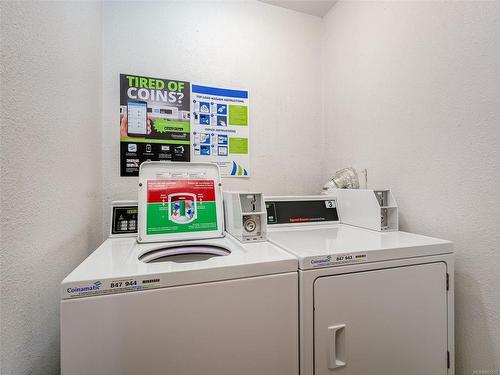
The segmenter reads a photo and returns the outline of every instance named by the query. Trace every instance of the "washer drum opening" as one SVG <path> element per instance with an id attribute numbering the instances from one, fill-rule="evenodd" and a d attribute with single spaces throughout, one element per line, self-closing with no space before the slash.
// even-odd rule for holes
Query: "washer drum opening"
<path id="1" fill-rule="evenodd" d="M 140 256 L 139 258 L 142 262 L 149 263 L 164 262 L 168 261 L 172 262 L 181 263 L 195 262 L 204 261 L 217 256 L 226 256 L 230 254 L 230 251 L 220 246 L 208 245 L 185 245 L 183 246 L 169 247 L 152 250 Z"/>

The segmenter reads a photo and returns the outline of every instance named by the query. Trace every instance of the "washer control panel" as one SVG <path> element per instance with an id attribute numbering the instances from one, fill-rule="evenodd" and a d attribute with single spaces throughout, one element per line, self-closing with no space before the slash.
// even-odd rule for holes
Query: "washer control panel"
<path id="1" fill-rule="evenodd" d="M 137 201 L 114 201 L 111 205 L 110 237 L 133 237 L 137 236 L 138 218 L 138 206 Z"/>

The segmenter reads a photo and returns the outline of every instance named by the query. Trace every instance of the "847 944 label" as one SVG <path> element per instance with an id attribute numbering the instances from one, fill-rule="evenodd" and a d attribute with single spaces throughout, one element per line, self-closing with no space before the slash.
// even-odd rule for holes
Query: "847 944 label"
<path id="1" fill-rule="evenodd" d="M 136 286 L 137 284 L 137 280 L 126 280 L 128 281 L 123 281 L 111 282 L 110 284 L 110 288 L 118 288 L 125 287 Z"/>
<path id="2" fill-rule="evenodd" d="M 367 254 L 365 253 L 357 254 L 347 254 L 331 255 L 311 258 L 309 262 L 314 267 L 320 267 L 337 265 L 341 265 L 355 263 L 365 262 L 367 259 Z"/>

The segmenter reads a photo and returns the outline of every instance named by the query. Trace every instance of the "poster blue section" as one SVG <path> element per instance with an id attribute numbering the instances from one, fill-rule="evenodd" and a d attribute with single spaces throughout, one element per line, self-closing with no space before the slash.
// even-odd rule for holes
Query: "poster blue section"
<path id="1" fill-rule="evenodd" d="M 227 89 L 210 87 L 197 85 L 192 85 L 192 92 L 200 94 L 213 95 L 227 97 L 241 98 L 248 99 L 248 91 L 236 90 Z"/>

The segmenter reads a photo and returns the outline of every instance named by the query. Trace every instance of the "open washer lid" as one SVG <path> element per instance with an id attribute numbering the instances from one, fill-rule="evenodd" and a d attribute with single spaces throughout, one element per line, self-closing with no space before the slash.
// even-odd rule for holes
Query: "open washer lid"
<path id="1" fill-rule="evenodd" d="M 138 242 L 142 243 L 223 237 L 223 201 L 220 174 L 218 166 L 212 163 L 198 163 L 149 161 L 141 164 L 139 172 L 138 217 Z"/>

